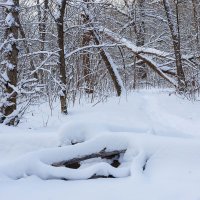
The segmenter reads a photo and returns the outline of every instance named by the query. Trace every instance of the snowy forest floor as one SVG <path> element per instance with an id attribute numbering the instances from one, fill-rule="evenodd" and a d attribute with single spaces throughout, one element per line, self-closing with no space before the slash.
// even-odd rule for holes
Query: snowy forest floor
<path id="1" fill-rule="evenodd" d="M 83 199 L 108 200 L 134 200 L 200 200 L 200 102 L 191 102 L 173 95 L 169 95 L 170 91 L 153 90 L 145 91 L 135 92 L 127 97 L 117 98 L 111 98 L 106 102 L 91 106 L 94 104 L 78 105 L 70 109 L 68 116 L 62 116 L 59 112 L 59 107 L 55 106 L 52 117 L 48 107 L 44 104 L 31 108 L 17 128 L 0 125 L 0 200 L 63 200 L 68 199 L 79 200 Z M 96 136 L 107 133 L 116 136 L 125 137 L 130 140 L 131 146 L 129 153 L 132 157 L 130 176 L 122 178 L 116 178 L 85 180 L 77 180 L 69 181 L 50 179 L 52 180 L 43 180 L 36 175 L 26 176 L 17 180 L 3 177 L 5 170 L 12 170 L 13 174 L 21 169 L 17 161 L 25 155 L 62 146 L 68 145 L 69 140 L 74 142 L 78 142 L 82 140 L 88 140 Z M 146 158 L 145 169 L 141 163 L 143 158 Z M 109 143 L 115 143 L 115 139 Z"/>

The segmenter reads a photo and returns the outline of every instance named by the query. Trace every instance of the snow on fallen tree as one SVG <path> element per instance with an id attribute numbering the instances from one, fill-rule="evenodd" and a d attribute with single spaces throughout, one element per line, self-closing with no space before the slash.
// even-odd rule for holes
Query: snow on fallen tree
<path id="1" fill-rule="evenodd" d="M 117 166 L 111 163 L 111 164 L 102 159 L 114 159 L 119 159 L 120 155 L 125 153 L 128 148 L 128 138 L 114 135 L 105 135 L 96 137 L 88 141 L 74 145 L 49 149 L 44 150 L 28 154 L 16 160 L 6 164 L 0 166 L 0 177 L 7 177 L 14 180 L 34 175 L 42 179 L 54 179 L 75 180 L 88 179 L 96 177 L 114 177 L 118 178 L 122 177 L 126 177 L 130 175 L 130 165 L 126 164 L 131 160 L 120 158 L 120 161 L 124 161 L 120 164 L 115 162 Z M 74 163 L 78 161 L 83 161 L 92 158 L 96 158 L 98 157 L 103 158 L 97 162 L 75 169 L 64 167 L 67 161 Z"/>
<path id="2" fill-rule="evenodd" d="M 51 165 L 57 167 L 64 166 L 69 168 L 73 168 L 75 169 L 80 167 L 81 166 L 80 162 L 83 161 L 90 159 L 96 158 L 107 159 L 112 161 L 111 165 L 114 167 L 118 167 L 120 164 L 119 160 L 120 156 L 120 154 L 124 154 L 126 151 L 126 149 L 122 150 L 119 150 L 107 151 L 107 149 L 105 148 L 100 151 L 101 152 L 93 153 L 88 155 L 84 155 L 80 157 L 75 158 L 56 163 L 54 163 Z"/>
<path id="3" fill-rule="evenodd" d="M 174 60 L 174 58 L 169 57 L 169 53 L 168 53 L 152 48 L 138 47 L 132 43 L 132 42 L 125 38 L 124 38 L 120 35 L 119 35 L 104 27 L 100 27 L 102 28 L 99 28 L 99 32 L 103 33 L 104 34 L 109 38 L 115 42 L 117 42 L 124 45 L 125 46 L 130 50 L 140 59 L 145 63 L 153 70 L 163 78 L 173 85 L 173 86 L 177 87 L 177 82 L 173 79 L 165 74 L 159 67 L 159 64 L 157 63 L 153 60 L 153 56 L 158 56 L 156 57 L 164 58 L 172 60 Z"/>

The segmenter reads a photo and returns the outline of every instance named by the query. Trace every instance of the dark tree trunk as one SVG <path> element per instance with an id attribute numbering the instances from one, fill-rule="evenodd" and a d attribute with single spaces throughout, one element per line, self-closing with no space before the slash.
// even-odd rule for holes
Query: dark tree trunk
<path id="1" fill-rule="evenodd" d="M 145 43 L 145 24 L 144 19 L 145 15 L 144 6 L 145 0 L 138 0 L 138 14 L 135 25 L 136 41 L 136 46 L 140 47 L 144 45 Z M 144 62 L 140 67 L 138 72 L 140 73 L 138 74 L 141 79 L 145 79 L 147 77 L 146 66 Z"/>
<path id="2" fill-rule="evenodd" d="M 200 51 L 200 47 L 199 34 L 199 22 L 198 17 L 197 6 L 198 8 L 197 0 L 192 0 L 193 13 L 194 19 L 194 27 L 196 32 L 196 36 L 197 50 Z"/>
<path id="3" fill-rule="evenodd" d="M 1 119 L 2 123 L 7 117 L 6 124 L 9 125 L 16 125 L 18 122 L 17 115 L 13 113 L 16 111 L 17 107 L 17 93 L 14 89 L 17 85 L 17 76 L 18 56 L 18 49 L 16 40 L 18 39 L 18 31 L 19 27 L 17 23 L 18 20 L 19 22 L 19 0 L 13 0 L 14 5 L 10 8 L 6 8 L 6 15 L 12 17 L 11 21 L 7 21 L 5 35 L 6 40 L 9 41 L 7 46 L 5 47 L 4 52 L 5 64 L 6 72 L 8 79 L 5 85 L 6 103 L 2 109 L 3 111 L 4 116 L 4 120 Z M 12 40 L 14 39 L 15 41 Z"/>
<path id="4" fill-rule="evenodd" d="M 60 71 L 61 90 L 60 94 L 61 112 L 65 114 L 67 114 L 67 102 L 66 85 L 67 84 L 66 77 L 65 59 L 64 44 L 64 19 L 66 4 L 66 0 L 62 0 L 61 5 L 58 6 L 59 16 L 56 21 L 58 37 L 58 46 L 60 50 L 59 53 L 59 57 L 58 64 Z"/>
<path id="5" fill-rule="evenodd" d="M 91 94 L 93 93 L 93 82 L 91 73 L 90 60 L 90 54 L 86 51 L 88 50 L 84 50 L 83 53 L 83 58 L 82 62 L 83 66 L 83 70 L 85 86 L 86 86 L 85 91 L 86 93 Z M 89 45 L 92 38 L 92 33 L 93 32 L 85 30 L 82 39 L 82 44 L 83 48 L 84 46 L 88 46 Z M 82 16 L 83 20 L 83 23 L 86 24 L 88 23 L 88 21 L 87 17 L 83 14 Z"/>
<path id="6" fill-rule="evenodd" d="M 41 42 L 40 43 L 40 51 L 44 51 L 45 49 L 46 30 L 47 14 L 48 7 L 49 1 L 50 0 L 44 0 L 44 9 L 41 9 L 40 0 L 37 0 L 38 19 L 39 25 L 38 24 L 39 28 L 39 37 Z M 44 82 L 44 74 L 43 70 L 39 70 L 39 78 L 42 83 Z M 42 52 L 40 55 L 40 60 L 43 61 L 44 59 L 44 55 Z"/>
<path id="7" fill-rule="evenodd" d="M 109 73 L 114 84 L 114 86 L 117 92 L 117 96 L 121 96 L 122 90 L 121 86 L 118 81 L 114 71 L 112 67 L 112 65 L 109 60 L 109 59 L 106 54 L 105 50 L 102 48 L 100 48 L 100 54 L 106 66 Z M 95 43 L 98 45 L 100 45 L 100 41 L 99 40 L 98 35 L 96 35 L 95 31 L 93 35 L 94 37 Z"/>
<path id="8" fill-rule="evenodd" d="M 100 54 L 103 60 L 110 75 L 112 80 L 117 93 L 117 96 L 121 96 L 122 91 L 122 87 L 118 81 L 118 79 L 113 69 L 112 64 L 110 61 L 109 57 L 106 55 L 108 55 L 106 51 L 105 52 L 104 48 L 100 48 Z M 98 33 L 96 32 L 94 27 L 93 24 L 90 24 L 90 28 L 92 28 L 91 33 L 96 44 L 99 45 L 101 44 L 100 38 Z M 90 23 L 90 19 L 91 20 L 89 15 L 86 11 L 85 16 L 85 19 L 88 24 Z M 86 3 L 90 2 L 90 0 L 84 0 L 85 4 Z M 87 11 L 89 11 L 88 6 L 87 4 L 87 9 L 88 9 Z M 92 3 L 92 0 L 91 1 Z"/>
<path id="9" fill-rule="evenodd" d="M 181 51 L 180 40 L 179 23 L 178 3 L 178 0 L 175 4 L 176 12 L 176 21 L 173 19 L 172 12 L 170 5 L 168 1 L 169 0 L 163 0 L 163 2 L 167 18 L 168 22 L 168 26 L 169 26 L 173 42 L 173 45 L 176 62 L 176 66 L 178 83 L 178 90 L 181 92 L 185 91 L 186 87 L 185 75 L 184 74 L 182 63 Z"/>

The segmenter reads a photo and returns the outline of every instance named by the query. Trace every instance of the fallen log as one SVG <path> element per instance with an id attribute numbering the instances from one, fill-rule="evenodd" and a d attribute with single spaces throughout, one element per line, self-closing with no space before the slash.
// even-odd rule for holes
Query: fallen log
<path id="1" fill-rule="evenodd" d="M 106 148 L 105 148 L 100 151 L 101 152 L 93 153 L 88 155 L 84 155 L 80 157 L 75 158 L 68 160 L 60 161 L 62 162 L 53 163 L 52 166 L 56 167 L 60 167 L 64 166 L 68 168 L 71 168 L 76 169 L 80 167 L 80 162 L 83 161 L 94 158 L 100 158 L 105 159 L 112 160 L 111 166 L 118 168 L 120 164 L 119 160 L 120 154 L 124 154 L 126 151 L 126 149 L 121 150 L 107 151 L 106 152 Z"/>

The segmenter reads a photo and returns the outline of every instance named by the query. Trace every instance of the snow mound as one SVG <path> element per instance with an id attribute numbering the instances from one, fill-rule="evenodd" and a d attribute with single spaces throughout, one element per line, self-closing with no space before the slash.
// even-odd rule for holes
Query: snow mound
<path id="1" fill-rule="evenodd" d="M 70 122 L 63 126 L 59 132 L 60 138 L 60 144 L 61 146 L 74 144 L 83 142 L 89 139 L 95 135 L 99 135 L 98 134 L 107 130 L 105 124 L 101 123 L 97 123 L 96 121 L 90 122 L 85 121 L 81 120 L 83 121 L 79 121 L 73 122 L 75 121 Z"/>
<path id="2" fill-rule="evenodd" d="M 102 151 L 104 149 L 111 151 L 117 150 L 128 149 L 129 145 L 129 141 L 127 137 L 118 136 L 110 134 L 95 137 L 83 143 L 75 145 L 62 147 L 52 148 L 47 149 L 27 154 L 20 158 L 13 161 L 0 166 L 0 178 L 5 178 L 5 176 L 9 178 L 14 180 L 34 175 L 42 179 L 66 179 L 75 180 L 88 179 L 95 175 L 104 176 L 125 177 L 130 175 L 130 165 L 128 165 L 130 159 L 130 155 L 125 158 L 124 162 L 125 164 L 117 168 L 111 166 L 110 164 L 103 162 L 96 163 L 86 168 L 75 169 L 71 169 L 63 167 L 55 167 L 51 165 L 54 163 L 60 162 L 64 160 L 68 160 L 90 154 Z"/>

